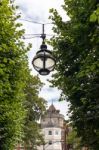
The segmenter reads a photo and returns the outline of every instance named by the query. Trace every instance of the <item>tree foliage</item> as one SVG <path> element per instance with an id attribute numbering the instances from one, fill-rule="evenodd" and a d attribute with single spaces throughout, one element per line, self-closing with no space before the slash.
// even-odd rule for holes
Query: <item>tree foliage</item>
<path id="1" fill-rule="evenodd" d="M 56 69 L 57 72 L 53 75 L 53 81 L 52 79 L 53 86 L 57 86 L 58 88 L 62 90 L 62 98 L 66 99 L 70 102 L 70 106 L 69 110 L 71 115 L 71 119 L 73 122 L 73 126 L 77 128 L 77 135 L 82 137 L 82 143 L 92 149 L 99 150 L 99 91 L 99 49 L 99 40 L 98 36 L 99 30 L 98 20 L 99 14 L 95 20 L 92 16 L 94 12 L 98 15 L 97 10 L 99 10 L 98 6 L 98 0 L 64 0 L 64 5 L 62 6 L 64 10 L 70 18 L 70 20 L 66 22 L 62 21 L 62 18 L 54 8 L 49 11 L 53 14 L 50 17 L 54 25 L 53 30 L 58 36 L 52 38 L 51 42 L 50 42 L 53 47 L 55 56 L 57 60 Z"/>
<path id="2" fill-rule="evenodd" d="M 39 90 L 41 89 L 42 85 L 42 83 L 41 83 L 39 78 L 35 76 L 34 78 L 32 75 L 29 75 L 25 89 L 26 96 L 26 100 L 24 104 L 25 107 L 27 111 L 27 114 L 25 119 L 24 128 L 24 135 L 23 140 L 26 146 L 26 149 L 30 149 L 32 148 L 33 150 L 37 149 L 37 146 L 43 142 L 43 138 L 41 134 L 40 127 L 39 123 L 36 121 L 39 121 L 41 116 L 44 114 L 45 110 L 45 100 L 37 95 L 39 95 Z"/>
<path id="3" fill-rule="evenodd" d="M 73 150 L 79 150 L 77 149 L 81 150 L 82 148 L 81 143 L 81 139 L 77 137 L 77 135 L 76 130 L 72 129 L 73 130 L 69 131 L 67 138 L 67 144 L 68 146 L 73 148 Z"/>
<path id="4" fill-rule="evenodd" d="M 0 149 L 5 150 L 13 150 L 17 140 L 21 138 L 22 132 L 23 123 L 26 111 L 25 110 L 23 104 L 24 99 L 25 101 L 25 97 L 24 90 L 26 82 L 25 83 L 26 78 L 25 73 L 28 67 L 27 64 L 27 58 L 26 54 L 29 49 L 30 46 L 26 48 L 24 44 L 21 39 L 21 38 L 23 34 L 25 32 L 18 27 L 22 26 L 18 23 L 16 23 L 16 21 L 19 16 L 16 15 L 15 12 L 17 8 L 8 0 L 4 0 L 0 1 Z"/>
<path id="5" fill-rule="evenodd" d="M 22 37 L 25 31 L 20 29 L 21 25 L 21 24 L 16 22 L 16 21 L 19 17 L 21 17 L 16 14 L 16 10 L 17 8 L 12 1 L 4 0 L 0 1 L 0 149 L 5 150 L 13 150 L 17 144 L 17 142 L 23 140 L 27 146 L 32 146 L 32 149 L 36 147 L 37 144 L 43 140 L 41 135 L 39 132 L 39 125 L 37 122 L 45 109 L 45 103 L 44 99 L 41 98 L 37 95 L 39 95 L 39 91 L 42 86 L 42 85 L 38 77 L 33 77 L 28 67 L 27 54 L 28 50 L 30 49 L 31 45 L 25 46 L 24 42 L 22 41 Z"/>

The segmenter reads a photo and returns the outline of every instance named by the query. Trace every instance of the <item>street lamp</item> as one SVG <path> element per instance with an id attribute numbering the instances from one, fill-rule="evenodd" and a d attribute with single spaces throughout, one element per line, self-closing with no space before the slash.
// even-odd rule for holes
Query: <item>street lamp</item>
<path id="1" fill-rule="evenodd" d="M 42 45 L 40 46 L 40 50 L 35 54 L 37 55 L 33 58 L 32 62 L 34 69 L 38 72 L 39 72 L 40 75 L 48 75 L 52 70 L 53 72 L 53 70 L 55 66 L 55 59 L 52 55 L 52 52 L 49 50 L 47 50 L 47 44 L 46 46 L 45 41 L 46 35 L 44 33 L 44 23 L 43 26 L 43 33 L 41 35 L 42 41 Z"/>

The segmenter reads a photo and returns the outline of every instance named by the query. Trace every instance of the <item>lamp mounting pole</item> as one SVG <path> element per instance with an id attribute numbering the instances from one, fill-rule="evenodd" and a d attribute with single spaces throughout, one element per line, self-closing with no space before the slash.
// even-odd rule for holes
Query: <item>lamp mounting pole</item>
<path id="1" fill-rule="evenodd" d="M 42 26 L 42 32 L 41 37 L 43 40 L 43 42 L 41 43 L 45 44 L 46 33 L 45 35 L 44 31 L 44 27 L 45 27 L 43 23 Z"/>

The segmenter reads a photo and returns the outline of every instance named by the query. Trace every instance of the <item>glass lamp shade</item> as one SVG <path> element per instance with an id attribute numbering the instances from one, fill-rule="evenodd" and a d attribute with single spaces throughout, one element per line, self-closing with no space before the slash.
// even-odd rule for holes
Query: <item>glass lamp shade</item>
<path id="1" fill-rule="evenodd" d="M 34 57 L 32 62 L 34 69 L 38 72 L 39 72 L 40 75 L 47 75 L 52 71 L 53 71 L 55 65 L 55 61 L 54 57 L 53 57 L 51 52 L 48 50 L 41 50 L 37 52 L 35 57 Z"/>

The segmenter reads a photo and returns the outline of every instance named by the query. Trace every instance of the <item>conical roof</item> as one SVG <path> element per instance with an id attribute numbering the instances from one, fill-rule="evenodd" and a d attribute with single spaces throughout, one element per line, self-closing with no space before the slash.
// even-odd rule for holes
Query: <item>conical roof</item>
<path id="1" fill-rule="evenodd" d="M 56 110 L 53 104 L 52 103 L 48 110 L 50 112 L 55 112 Z"/>

